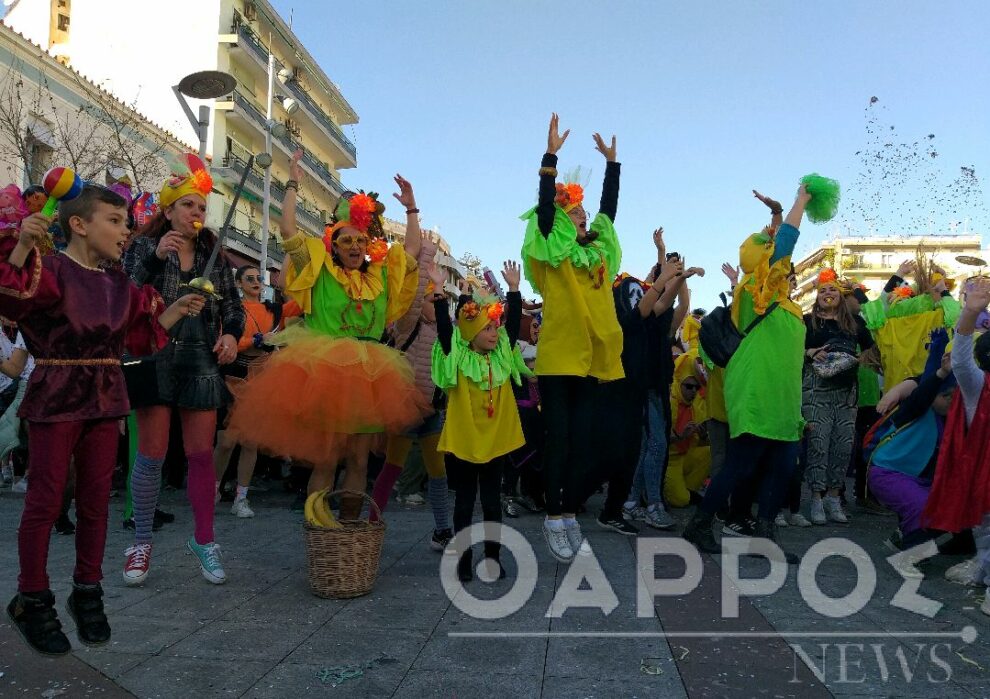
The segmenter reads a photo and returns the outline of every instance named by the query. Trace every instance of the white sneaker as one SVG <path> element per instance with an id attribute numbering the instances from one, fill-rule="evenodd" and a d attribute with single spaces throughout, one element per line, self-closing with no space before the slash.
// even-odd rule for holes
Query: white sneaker
<path id="1" fill-rule="evenodd" d="M 822 499 L 818 498 L 812 498 L 810 506 L 810 519 L 813 524 L 818 525 L 822 525 L 826 524 L 827 520 Z"/>
<path id="2" fill-rule="evenodd" d="M 775 526 L 781 528 L 785 528 L 789 526 L 789 524 L 783 512 L 779 512 L 775 519 Z"/>
<path id="3" fill-rule="evenodd" d="M 570 549 L 573 553 L 578 555 L 587 556 L 591 554 L 591 549 L 587 544 L 584 537 L 579 523 L 575 520 L 574 524 L 570 526 L 565 525 L 564 529 Z"/>
<path id="4" fill-rule="evenodd" d="M 989 587 L 985 594 L 984 600 L 980 608 L 981 612 L 989 616 L 990 616 L 990 589 Z"/>
<path id="5" fill-rule="evenodd" d="M 255 514 L 250 507 L 247 499 L 245 497 L 234 502 L 231 508 L 231 514 L 239 518 L 252 518 Z"/>
<path id="6" fill-rule="evenodd" d="M 398 498 L 400 503 L 407 506 L 420 506 L 424 505 L 426 501 L 422 495 L 418 493 L 414 493 L 406 496 L 401 496 Z"/>
<path id="7" fill-rule="evenodd" d="M 564 527 L 557 529 L 552 529 L 546 521 L 543 526 L 543 535 L 547 542 L 551 555 L 557 560 L 561 562 L 567 563 L 571 562 L 574 556 L 574 552 L 570 545 L 567 534 Z"/>
<path id="8" fill-rule="evenodd" d="M 977 557 L 975 557 L 952 566 L 945 573 L 945 579 L 951 582 L 967 586 L 980 587 L 983 583 L 983 575 L 981 563 Z"/>
<path id="9" fill-rule="evenodd" d="M 18 481 L 19 482 L 14 483 L 11 489 L 12 493 L 25 494 L 27 493 L 28 480 L 25 476 Z"/>
<path id="10" fill-rule="evenodd" d="M 823 508 L 828 520 L 833 522 L 846 524 L 849 520 L 842 508 L 842 504 L 840 500 L 837 496 L 825 496 L 822 500 Z"/>
<path id="11" fill-rule="evenodd" d="M 800 513 L 791 513 L 787 515 L 787 521 L 790 526 L 801 527 L 807 527 L 812 526 L 812 523 Z"/>

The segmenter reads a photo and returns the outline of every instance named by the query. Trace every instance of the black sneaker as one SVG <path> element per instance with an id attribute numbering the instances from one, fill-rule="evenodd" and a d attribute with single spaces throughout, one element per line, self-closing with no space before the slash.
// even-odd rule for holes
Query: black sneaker
<path id="1" fill-rule="evenodd" d="M 55 656 L 67 655 L 71 649 L 69 641 L 63 632 L 54 607 L 54 597 L 50 590 L 29 594 L 17 593 L 7 607 L 8 615 L 15 627 L 29 645 L 36 651 L 44 655 Z"/>
<path id="2" fill-rule="evenodd" d="M 518 518 L 520 514 L 517 506 L 512 497 L 505 496 L 502 500 L 502 505 L 503 511 L 508 518 Z"/>
<path id="3" fill-rule="evenodd" d="M 515 498 L 516 503 L 531 513 L 537 513 L 542 512 L 543 508 L 535 502 L 533 498 L 527 495 L 523 495 Z"/>
<path id="4" fill-rule="evenodd" d="M 438 552 L 443 552 L 453 537 L 453 533 L 451 529 L 444 529 L 442 530 L 434 530 L 430 543 L 431 549 Z"/>
<path id="5" fill-rule="evenodd" d="M 722 533 L 730 536 L 749 537 L 754 537 L 756 521 L 749 518 L 739 521 L 726 521 L 722 528 Z"/>
<path id="6" fill-rule="evenodd" d="M 721 554 L 721 546 L 716 540 L 712 531 L 714 516 L 705 514 L 700 511 L 696 511 L 696 513 L 688 523 L 683 533 L 683 538 L 697 547 L 702 553 L 717 554 Z"/>
<path id="7" fill-rule="evenodd" d="M 472 552 L 469 550 L 463 553 L 458 562 L 457 569 L 458 580 L 463 583 L 470 582 L 473 580 L 473 557 Z"/>
<path id="8" fill-rule="evenodd" d="M 172 524 L 175 520 L 175 515 L 161 510 L 156 508 L 155 515 L 155 523 L 161 522 L 163 524 Z"/>
<path id="9" fill-rule="evenodd" d="M 71 535 L 75 533 L 76 527 L 69 517 L 67 513 L 61 513 L 59 516 L 54 525 L 56 532 L 61 535 Z"/>
<path id="10" fill-rule="evenodd" d="M 104 609 L 102 586 L 98 583 L 94 585 L 84 586 L 73 585 L 73 590 L 67 601 L 66 608 L 76 624 L 78 637 L 81 642 L 89 646 L 97 646 L 105 644 L 110 640 L 111 632 Z"/>
<path id="11" fill-rule="evenodd" d="M 612 518 L 613 517 L 606 518 L 603 512 L 595 519 L 600 527 L 628 536 L 635 536 L 639 533 L 639 529 L 630 523 L 622 517 Z"/>

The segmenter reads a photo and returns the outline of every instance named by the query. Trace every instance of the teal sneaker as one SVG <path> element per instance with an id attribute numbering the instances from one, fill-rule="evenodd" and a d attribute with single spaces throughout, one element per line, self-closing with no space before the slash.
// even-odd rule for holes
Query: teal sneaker
<path id="1" fill-rule="evenodd" d="M 214 584 L 222 584 L 226 582 L 226 576 L 222 566 L 219 545 L 214 542 L 202 545 L 197 544 L 193 537 L 187 543 L 187 547 L 198 559 L 202 573 L 206 580 Z"/>

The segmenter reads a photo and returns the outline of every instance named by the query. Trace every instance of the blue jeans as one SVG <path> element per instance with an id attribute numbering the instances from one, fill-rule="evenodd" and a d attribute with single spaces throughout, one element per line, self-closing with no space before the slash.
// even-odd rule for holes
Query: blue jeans
<path id="1" fill-rule="evenodd" d="M 644 491 L 648 505 L 657 505 L 661 503 L 663 469 L 666 457 L 668 428 L 659 391 L 651 391 L 647 394 L 639 460 L 634 475 L 631 489 L 627 501 L 639 503 Z"/>
<path id="2" fill-rule="evenodd" d="M 758 437 L 750 434 L 743 434 L 730 440 L 724 467 L 712 478 L 699 511 L 712 515 L 727 505 L 730 495 L 735 498 L 738 484 L 749 484 L 758 495 L 759 517 L 770 520 L 774 519 L 786 497 L 793 471 L 796 465 L 800 442 L 785 442 Z"/>

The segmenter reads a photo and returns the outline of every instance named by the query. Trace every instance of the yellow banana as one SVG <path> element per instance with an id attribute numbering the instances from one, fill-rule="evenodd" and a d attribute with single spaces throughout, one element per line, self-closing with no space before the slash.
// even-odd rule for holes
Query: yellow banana
<path id="1" fill-rule="evenodd" d="M 304 507 L 304 516 L 307 523 L 315 527 L 323 526 L 317 517 L 315 511 L 315 505 L 318 500 L 322 500 L 323 492 L 314 492 L 307 497 Z"/>
<path id="2" fill-rule="evenodd" d="M 327 502 L 327 490 L 323 490 L 318 493 L 319 496 L 314 504 L 314 513 L 320 526 L 327 528 L 338 528 L 341 526 L 335 517 Z"/>

